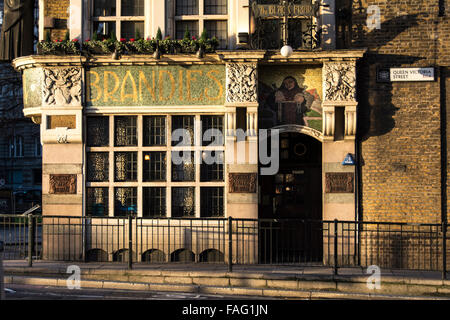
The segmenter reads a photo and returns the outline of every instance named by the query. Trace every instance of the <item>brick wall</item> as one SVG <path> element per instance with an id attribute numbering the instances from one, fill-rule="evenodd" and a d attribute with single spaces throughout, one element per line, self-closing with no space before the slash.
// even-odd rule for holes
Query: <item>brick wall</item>
<path id="1" fill-rule="evenodd" d="M 45 29 L 51 31 L 52 40 L 63 39 L 68 29 L 63 27 L 65 22 L 67 27 L 68 23 L 69 17 L 69 10 L 70 0 L 46 0 L 45 2 L 44 13 L 45 17 L 50 17 L 55 19 L 55 28 L 49 29 Z"/>
<path id="2" fill-rule="evenodd" d="M 427 0 L 360 0 L 353 1 L 352 16 L 352 47 L 368 47 L 368 53 L 359 66 L 358 82 L 359 104 L 358 132 L 361 155 L 361 203 L 363 220 L 436 223 L 441 222 L 441 166 L 440 103 L 441 99 L 439 74 L 436 82 L 409 82 L 377 83 L 376 78 L 377 68 L 388 67 L 436 66 L 439 72 L 439 66 L 448 66 L 450 58 L 448 52 L 450 28 L 448 18 L 438 16 L 438 1 Z M 376 5 L 380 8 L 381 18 L 381 29 L 369 30 L 366 24 L 367 14 L 366 10 L 369 5 Z"/>

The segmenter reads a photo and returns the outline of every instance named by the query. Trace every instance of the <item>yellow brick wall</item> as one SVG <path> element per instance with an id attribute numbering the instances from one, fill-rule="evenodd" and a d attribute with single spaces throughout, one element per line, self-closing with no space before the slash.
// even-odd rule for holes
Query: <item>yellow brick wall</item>
<path id="1" fill-rule="evenodd" d="M 44 13 L 45 17 L 51 17 L 57 19 L 63 19 L 68 21 L 69 17 L 69 10 L 70 0 L 45 0 L 44 6 Z M 63 39 L 66 33 L 67 29 L 58 29 L 55 28 L 47 30 L 51 30 L 51 34 L 52 40 Z"/>

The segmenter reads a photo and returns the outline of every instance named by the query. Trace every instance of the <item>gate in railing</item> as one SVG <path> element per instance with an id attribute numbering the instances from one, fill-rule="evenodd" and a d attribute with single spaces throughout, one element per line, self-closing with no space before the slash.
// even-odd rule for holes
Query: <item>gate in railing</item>
<path id="1" fill-rule="evenodd" d="M 448 241 L 446 224 L 416 224 L 377 222 L 317 221 L 296 219 L 168 218 L 153 219 L 136 217 L 80 217 L 0 215 L 0 239 L 4 244 L 4 260 L 27 260 L 31 267 L 33 260 L 126 262 L 131 269 L 133 263 L 166 263 L 171 262 L 194 263 L 218 263 L 227 264 L 230 270 L 233 264 L 300 264 L 317 266 L 345 267 L 377 265 L 382 268 L 388 268 L 442 271 L 444 276 L 447 269 Z"/>

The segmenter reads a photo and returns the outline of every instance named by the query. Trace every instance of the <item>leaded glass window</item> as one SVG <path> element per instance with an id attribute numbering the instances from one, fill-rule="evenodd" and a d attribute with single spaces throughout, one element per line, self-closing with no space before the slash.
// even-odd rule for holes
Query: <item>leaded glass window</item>
<path id="1" fill-rule="evenodd" d="M 143 181 L 166 181 L 166 152 L 143 152 Z"/>
<path id="2" fill-rule="evenodd" d="M 93 16 L 91 17 L 92 23 L 92 34 L 97 34 L 99 39 L 111 38 L 113 35 L 118 39 L 122 38 L 129 39 L 137 37 L 137 30 L 139 33 L 139 37 L 144 38 L 145 8 L 146 5 L 150 5 L 150 1 L 142 0 L 95 0 L 93 3 L 92 12 Z"/>
<path id="3" fill-rule="evenodd" d="M 184 21 L 179 20 L 181 21 L 176 21 L 176 39 L 183 39 L 185 34 L 186 29 L 188 30 L 191 36 L 191 37 L 195 37 L 198 38 L 199 36 L 199 22 L 196 20 L 182 20 Z"/>
<path id="4" fill-rule="evenodd" d="M 137 116 L 116 116 L 114 120 L 115 120 L 115 146 L 137 146 Z"/>
<path id="5" fill-rule="evenodd" d="M 144 187 L 143 190 L 143 217 L 166 217 L 166 187 Z"/>
<path id="6" fill-rule="evenodd" d="M 121 15 L 124 16 L 143 16 L 145 15 L 144 10 L 144 0 L 121 0 Z"/>
<path id="7" fill-rule="evenodd" d="M 100 17 L 101 15 L 102 17 L 109 16 L 115 16 L 116 14 L 116 1 L 114 0 L 94 0 L 94 16 Z"/>
<path id="8" fill-rule="evenodd" d="M 172 217 L 191 217 L 195 216 L 195 187 L 173 187 L 172 190 Z"/>
<path id="9" fill-rule="evenodd" d="M 134 38 L 138 35 L 142 36 L 144 33 L 144 22 L 128 21 L 122 21 L 121 24 L 121 38 L 124 38 L 128 40 Z"/>
<path id="10" fill-rule="evenodd" d="M 166 145 L 166 116 L 144 116 L 143 120 L 144 136 L 143 134 L 144 139 L 143 146 L 161 146 Z"/>
<path id="11" fill-rule="evenodd" d="M 200 168 L 201 182 L 211 181 L 224 181 L 223 175 L 224 151 L 214 151 L 206 150 L 202 152 L 202 162 Z"/>
<path id="12" fill-rule="evenodd" d="M 116 22 L 112 21 L 94 21 L 93 24 L 93 33 L 97 33 L 98 39 L 108 39 L 112 36 L 113 32 L 115 35 L 116 26 Z"/>
<path id="13" fill-rule="evenodd" d="M 176 15 L 198 15 L 199 13 L 199 0 L 177 0 L 176 3 Z"/>
<path id="14" fill-rule="evenodd" d="M 205 30 L 209 38 L 216 37 L 219 41 L 219 49 L 226 49 L 228 41 L 228 16 L 228 0 L 179 0 L 176 2 L 175 25 L 175 35 L 176 39 L 184 39 L 185 31 L 188 30 L 191 36 L 198 38 Z"/>
<path id="15" fill-rule="evenodd" d="M 214 146 L 224 146 L 224 131 L 223 122 L 224 116 L 201 116 L 202 128 L 202 137 L 205 137 L 205 132 L 209 132 L 210 137 L 212 133 L 211 141 L 205 141 L 204 138 L 202 142 L 203 146 L 207 146 L 212 144 Z M 217 131 L 221 133 L 219 135 L 213 134 L 213 131 Z"/>
<path id="16" fill-rule="evenodd" d="M 202 187 L 200 196 L 201 206 L 201 211 L 200 213 L 201 217 L 220 217 L 224 216 L 224 187 Z"/>
<path id="17" fill-rule="evenodd" d="M 109 146 L 109 117 L 99 116 L 101 117 L 87 117 L 87 147 Z"/>
<path id="18" fill-rule="evenodd" d="M 172 181 L 178 182 L 183 181 L 195 181 L 195 172 L 194 155 L 194 151 L 185 151 L 183 156 L 183 152 L 173 151 L 172 154 L 172 159 L 178 157 L 183 161 L 179 164 L 177 164 L 172 161 Z"/>
<path id="19" fill-rule="evenodd" d="M 106 152 L 89 152 L 87 155 L 87 181 L 97 182 L 104 181 L 109 181 L 109 154 Z"/>
<path id="20" fill-rule="evenodd" d="M 108 188 L 102 187 L 97 187 L 93 188 L 88 186 L 87 191 L 87 209 L 86 216 L 108 216 L 108 204 L 109 200 L 108 195 Z"/>
<path id="21" fill-rule="evenodd" d="M 219 41 L 219 49 L 223 49 L 227 48 L 227 35 L 228 37 L 227 24 L 228 22 L 225 20 L 205 20 L 204 23 L 204 29 L 206 29 L 209 38 L 216 37 Z"/>
<path id="22" fill-rule="evenodd" d="M 137 152 L 114 152 L 115 162 L 115 181 L 119 182 L 130 181 L 137 181 Z"/>
<path id="23" fill-rule="evenodd" d="M 195 116 L 172 116 L 172 146 L 190 146 L 194 145 L 194 122 Z M 187 134 L 182 136 L 185 138 L 181 138 L 181 133 L 177 141 L 174 136 L 175 132 L 173 131 L 181 129 Z"/>
<path id="24" fill-rule="evenodd" d="M 226 15 L 227 13 L 227 0 L 204 0 L 204 14 L 219 15 Z"/>
<path id="25" fill-rule="evenodd" d="M 115 201 L 114 216 L 120 216 L 135 215 L 137 212 L 137 188 L 131 187 L 115 187 Z"/>
<path id="26" fill-rule="evenodd" d="M 87 130 L 86 161 L 86 214 L 92 216 L 109 215 L 109 211 L 116 216 L 126 216 L 130 214 L 137 214 L 141 217 L 163 217 L 167 216 L 178 217 L 223 216 L 224 182 L 225 171 L 224 160 L 224 115 L 194 115 L 148 115 L 139 117 L 135 115 L 119 116 L 104 116 L 94 115 L 86 117 Z M 190 141 L 182 145 L 178 145 L 181 139 L 168 144 L 168 134 L 178 129 L 184 129 Z M 194 143 L 194 130 L 197 126 L 200 131 L 198 137 L 208 132 L 213 140 L 200 144 Z M 138 136 L 142 137 L 142 143 L 137 144 Z M 137 212 L 137 207 L 142 208 L 142 212 Z M 216 129 L 215 133 L 209 129 Z"/>

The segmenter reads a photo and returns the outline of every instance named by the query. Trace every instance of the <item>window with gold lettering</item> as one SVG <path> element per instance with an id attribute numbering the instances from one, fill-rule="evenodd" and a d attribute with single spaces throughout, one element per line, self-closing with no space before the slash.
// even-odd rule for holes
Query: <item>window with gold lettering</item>
<path id="1" fill-rule="evenodd" d="M 123 38 L 127 40 L 134 38 L 144 38 L 145 6 L 148 1 L 142 0 L 92 0 L 92 36 L 99 39 L 115 37 L 119 39 Z"/>
<path id="2" fill-rule="evenodd" d="M 178 114 L 112 115 L 102 115 L 94 114 L 85 118 L 86 142 L 86 170 L 85 181 L 87 190 L 86 199 L 86 214 L 93 216 L 119 216 L 134 215 L 147 218 L 176 217 L 211 217 L 224 216 L 225 186 L 225 149 L 223 133 L 224 127 L 224 114 Z"/>
<path id="3" fill-rule="evenodd" d="M 199 38 L 206 29 L 206 31 L 208 38 L 216 37 L 219 41 L 219 49 L 226 49 L 228 46 L 228 0 L 177 0 L 175 8 L 175 38 L 180 39 L 184 38 L 186 30 L 188 31 L 191 37 Z"/>

